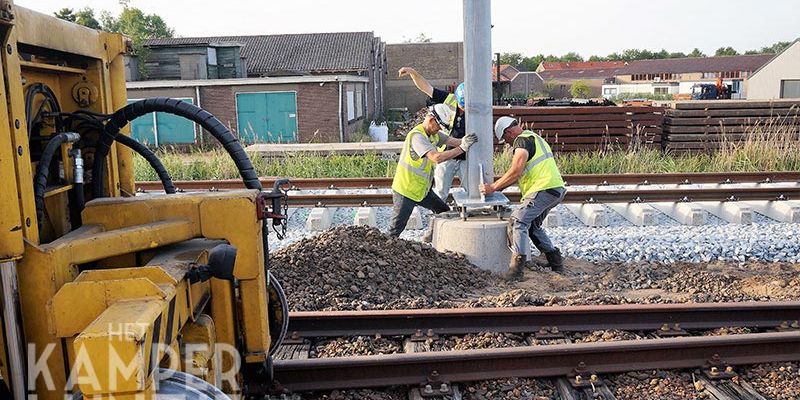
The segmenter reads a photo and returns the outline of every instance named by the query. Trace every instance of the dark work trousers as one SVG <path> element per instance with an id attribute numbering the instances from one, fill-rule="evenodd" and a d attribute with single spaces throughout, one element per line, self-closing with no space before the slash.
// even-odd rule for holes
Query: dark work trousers
<path id="1" fill-rule="evenodd" d="M 403 232 L 407 224 L 409 218 L 415 206 L 420 206 L 430 210 L 435 213 L 445 212 L 450 210 L 446 203 L 436 195 L 431 188 L 426 196 L 420 202 L 416 202 L 394 191 L 393 192 L 393 213 L 389 225 L 388 235 L 398 237 Z"/>
<path id="2" fill-rule="evenodd" d="M 550 210 L 563 200 L 566 191 L 564 187 L 539 191 L 524 199 L 518 209 L 513 212 L 508 224 L 508 232 L 509 244 L 512 251 L 517 254 L 527 255 L 525 243 L 529 238 L 540 252 L 545 253 L 550 252 L 555 249 L 542 227 L 543 222 Z"/>

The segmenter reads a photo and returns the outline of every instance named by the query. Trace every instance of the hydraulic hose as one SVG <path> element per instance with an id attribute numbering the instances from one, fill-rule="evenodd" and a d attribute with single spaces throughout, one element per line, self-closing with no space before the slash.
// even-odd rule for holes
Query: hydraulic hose
<path id="1" fill-rule="evenodd" d="M 131 137 L 124 135 L 119 135 L 115 138 L 119 143 L 129 148 L 137 153 L 145 159 L 157 174 L 164 188 L 165 193 L 170 194 L 176 193 L 176 189 L 167 170 L 155 154 L 147 147 Z"/>
<path id="2" fill-rule="evenodd" d="M 73 132 L 64 132 L 52 137 L 48 142 L 42 153 L 35 172 L 34 179 L 34 196 L 38 225 L 40 230 L 44 214 L 44 200 L 47 181 L 49 176 L 50 164 L 55 154 L 64 143 L 74 143 L 80 139 L 80 135 Z"/>
<path id="3" fill-rule="evenodd" d="M 103 197 L 104 161 L 113 143 L 117 139 L 120 129 L 136 118 L 152 112 L 164 112 L 184 117 L 198 124 L 216 138 L 233 160 L 247 189 L 262 189 L 253 165 L 236 137 L 225 126 L 221 121 L 208 112 L 192 104 L 175 99 L 167 98 L 151 98 L 129 104 L 111 115 L 97 144 L 93 163 L 92 180 L 92 190 L 95 198 Z"/>

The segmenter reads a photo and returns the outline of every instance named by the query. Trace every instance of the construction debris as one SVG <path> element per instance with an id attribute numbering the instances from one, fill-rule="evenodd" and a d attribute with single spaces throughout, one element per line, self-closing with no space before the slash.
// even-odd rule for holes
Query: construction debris
<path id="1" fill-rule="evenodd" d="M 313 237 L 302 240 L 272 254 L 271 259 L 273 272 L 284 286 L 291 311 L 388 309 L 433 307 L 441 302 L 462 299 L 466 295 L 487 287 L 500 285 L 497 277 L 472 265 L 464 256 L 453 253 L 441 253 L 426 244 L 390 237 L 373 228 L 362 226 L 339 226 Z"/>

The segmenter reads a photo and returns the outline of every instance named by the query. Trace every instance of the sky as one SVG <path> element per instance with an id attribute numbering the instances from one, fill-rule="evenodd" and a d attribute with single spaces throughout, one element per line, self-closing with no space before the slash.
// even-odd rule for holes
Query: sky
<path id="1" fill-rule="evenodd" d="M 493 0 L 492 5 L 492 52 L 518 52 L 524 55 L 547 54 L 561 55 L 573 50 L 587 58 L 591 55 L 604 55 L 630 48 L 689 52 L 696 47 L 711 55 L 718 47 L 731 46 L 741 52 L 800 37 L 800 0 L 600 0 L 568 0 L 552 1 L 530 0 Z M 371 31 L 388 43 L 399 43 L 423 33 L 436 42 L 461 41 L 463 36 L 462 0 L 408 0 L 394 1 L 372 0 L 228 0 L 220 1 L 198 0 L 130 0 L 130 5 L 161 16 L 182 37 L 203 36 L 362 31 Z M 50 14 L 63 7 L 79 9 L 88 6 L 98 11 L 118 12 L 122 9 L 117 0 L 15 0 L 15 4 Z"/>

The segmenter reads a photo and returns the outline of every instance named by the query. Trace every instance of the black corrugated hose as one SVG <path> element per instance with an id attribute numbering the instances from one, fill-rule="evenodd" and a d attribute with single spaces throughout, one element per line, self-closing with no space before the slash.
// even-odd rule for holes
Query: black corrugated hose
<path id="1" fill-rule="evenodd" d="M 245 187 L 249 189 L 262 189 L 259 179 L 251 162 L 237 138 L 229 131 L 225 125 L 210 113 L 192 104 L 175 99 L 167 98 L 151 98 L 129 104 L 111 115 L 105 129 L 98 142 L 94 157 L 92 176 L 92 189 L 94 198 L 103 197 L 104 163 L 111 146 L 118 136 L 120 129 L 136 118 L 152 112 L 164 112 L 184 117 L 198 124 L 216 138 L 233 160 L 243 180 Z"/>
<path id="2" fill-rule="evenodd" d="M 52 137 L 48 142 L 42 153 L 35 172 L 34 179 L 34 197 L 38 223 L 40 230 L 44 214 L 44 200 L 47 182 L 49 176 L 50 164 L 56 152 L 60 149 L 63 144 L 76 142 L 81 139 L 79 133 L 69 132 L 64 132 Z"/>
<path id="3" fill-rule="evenodd" d="M 167 170 L 155 154 L 147 147 L 131 137 L 124 135 L 118 135 L 116 139 L 119 143 L 133 150 L 145 159 L 157 174 L 163 185 L 165 193 L 170 194 L 176 193 L 176 189 Z"/>

